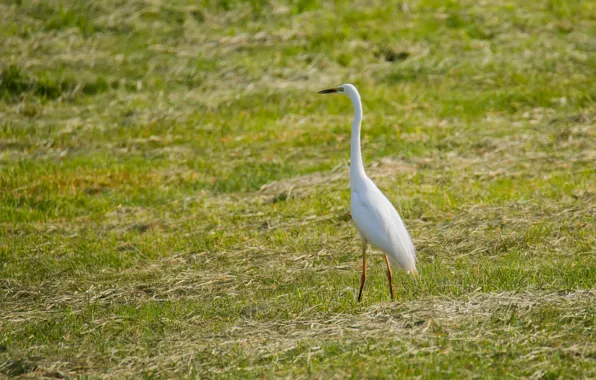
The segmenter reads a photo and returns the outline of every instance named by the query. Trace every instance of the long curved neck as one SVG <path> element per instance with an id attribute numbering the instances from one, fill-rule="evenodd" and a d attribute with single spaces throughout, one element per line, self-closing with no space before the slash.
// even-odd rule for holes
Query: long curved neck
<path id="1" fill-rule="evenodd" d="M 366 176 L 365 173 L 362 159 L 360 138 L 361 124 L 363 116 L 362 109 L 362 105 L 359 94 L 351 94 L 350 92 L 349 96 L 353 104 L 354 110 L 354 117 L 351 134 L 351 146 L 350 169 L 350 182 L 352 188 Z"/>

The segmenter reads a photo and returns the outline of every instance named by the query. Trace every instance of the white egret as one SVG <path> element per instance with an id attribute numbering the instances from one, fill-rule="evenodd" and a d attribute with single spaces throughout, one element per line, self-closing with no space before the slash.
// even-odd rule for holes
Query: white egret
<path id="1" fill-rule="evenodd" d="M 366 278 L 366 252 L 367 244 L 370 243 L 385 253 L 385 259 L 391 297 L 393 299 L 392 275 L 390 263 L 395 267 L 402 268 L 412 275 L 417 276 L 415 248 L 402 220 L 396 210 L 391 203 L 365 173 L 362 159 L 360 137 L 361 123 L 363 115 L 360 96 L 356 88 L 350 84 L 345 84 L 335 88 L 323 90 L 319 94 L 335 93 L 347 95 L 352 102 L 354 109 L 354 117 L 351 134 L 350 181 L 351 191 L 351 210 L 352 218 L 358 230 L 362 244 L 362 257 L 363 263 L 361 281 L 358 299 L 360 303 Z"/>

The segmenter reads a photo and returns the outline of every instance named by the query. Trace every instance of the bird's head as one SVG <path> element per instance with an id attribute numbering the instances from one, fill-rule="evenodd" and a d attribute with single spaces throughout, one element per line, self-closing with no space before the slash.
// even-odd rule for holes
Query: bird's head
<path id="1" fill-rule="evenodd" d="M 318 92 L 320 94 L 337 93 L 346 95 L 351 98 L 354 96 L 360 97 L 359 96 L 357 89 L 351 84 L 344 84 L 340 86 L 339 87 L 327 89 Z"/>

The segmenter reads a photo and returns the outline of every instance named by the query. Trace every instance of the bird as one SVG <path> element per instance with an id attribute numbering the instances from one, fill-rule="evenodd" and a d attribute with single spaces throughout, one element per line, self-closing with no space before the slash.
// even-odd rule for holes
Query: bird
<path id="1" fill-rule="evenodd" d="M 368 243 L 382 251 L 385 255 L 385 259 L 391 299 L 394 299 L 391 266 L 403 269 L 413 276 L 418 276 L 416 265 L 416 254 L 413 242 L 402 220 L 394 206 L 375 184 L 366 174 L 363 163 L 360 138 L 363 115 L 361 97 L 355 86 L 351 84 L 344 84 L 338 87 L 322 90 L 318 94 L 339 94 L 349 96 L 354 108 L 354 116 L 351 133 L 350 162 L 351 215 L 362 243 L 362 271 L 358 302 L 361 302 L 363 289 L 366 281 L 366 252 Z"/>

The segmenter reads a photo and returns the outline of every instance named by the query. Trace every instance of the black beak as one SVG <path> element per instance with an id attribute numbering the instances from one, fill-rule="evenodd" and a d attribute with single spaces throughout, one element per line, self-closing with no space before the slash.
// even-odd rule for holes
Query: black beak
<path id="1" fill-rule="evenodd" d="M 317 92 L 320 94 L 334 93 L 338 92 L 336 88 L 331 88 L 333 89 L 327 89 Z"/>

